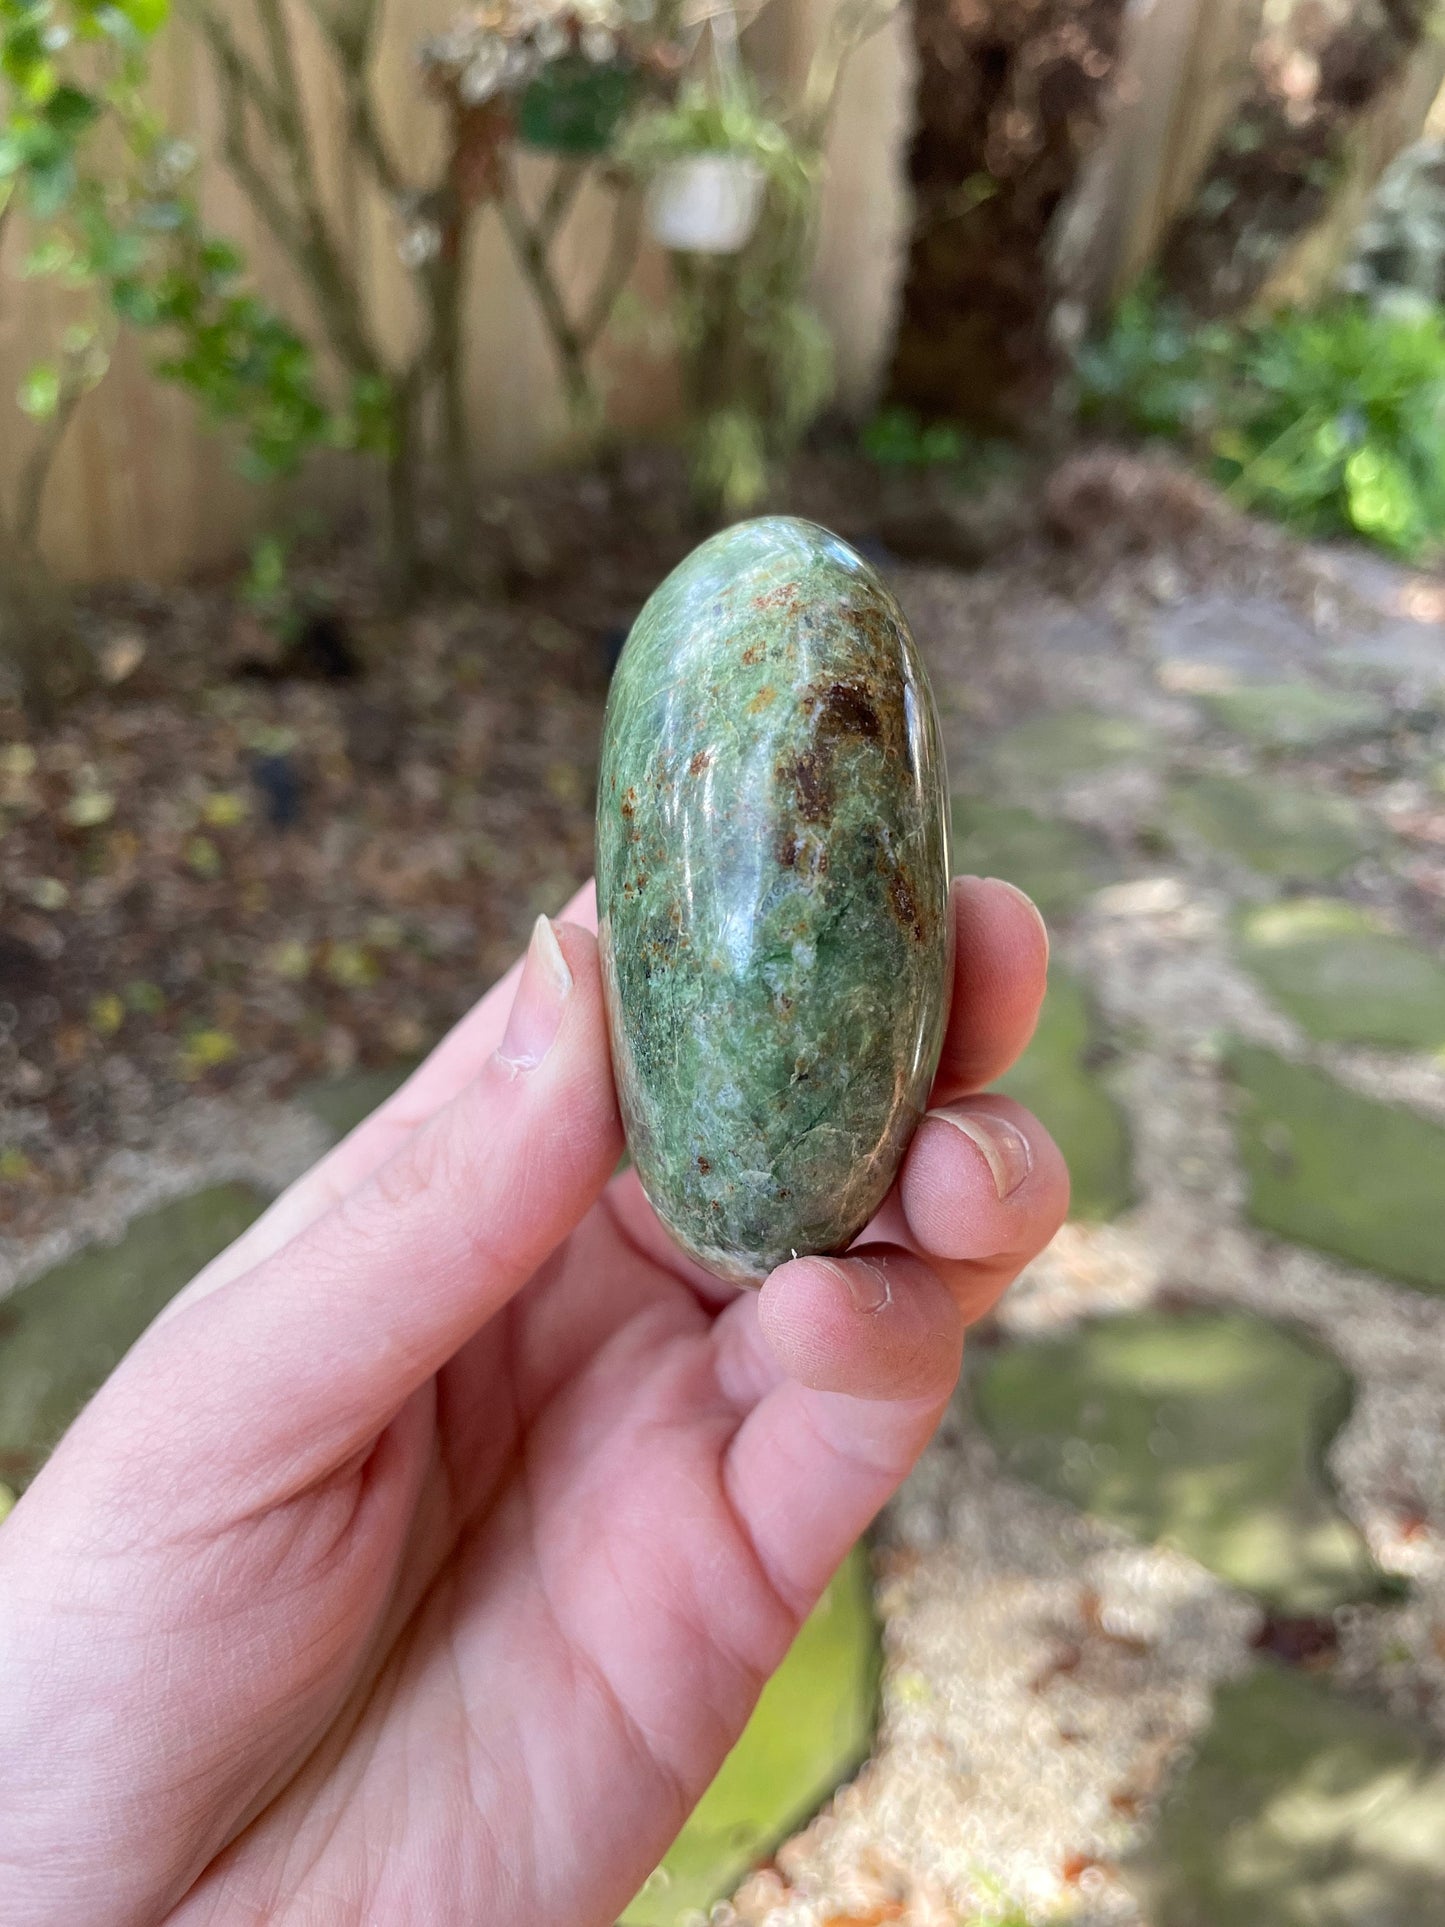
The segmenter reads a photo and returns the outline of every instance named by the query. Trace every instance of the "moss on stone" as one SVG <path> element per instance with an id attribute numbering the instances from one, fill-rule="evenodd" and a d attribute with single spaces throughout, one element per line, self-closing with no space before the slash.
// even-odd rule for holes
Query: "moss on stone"
<path id="1" fill-rule="evenodd" d="M 117 1244 L 91 1247 L 0 1302 L 0 1477 L 22 1490 L 74 1416 L 167 1302 L 261 1213 L 265 1200 L 246 1185 L 228 1184 L 207 1189 L 136 1218 Z"/>
<path id="2" fill-rule="evenodd" d="M 955 873 L 1001 877 L 1026 891 L 1047 917 L 1065 918 L 1109 879 L 1108 851 L 1102 842 L 1077 825 L 1055 818 L 1044 817 L 1024 807 L 1001 804 L 975 796 L 957 795 L 953 802 Z"/>
<path id="3" fill-rule="evenodd" d="M 1416 1728 L 1333 1690 L 1316 1679 L 1267 1663 L 1217 1692 L 1211 1726 L 1170 1792 L 1153 1835 L 1125 1872 L 1153 1927 L 1437 1927 L 1445 1910 L 1445 1754 Z"/>
<path id="4" fill-rule="evenodd" d="M 1366 693 L 1340 690 L 1302 681 L 1247 685 L 1200 695 L 1199 701 L 1214 721 L 1259 748 L 1283 752 L 1307 750 L 1337 742 L 1358 739 L 1380 731 L 1389 724 L 1389 708 L 1382 700 Z"/>
<path id="5" fill-rule="evenodd" d="M 878 1648 L 867 1553 L 857 1547 L 800 1633 L 784 1664 L 766 1687 L 751 1721 L 662 1865 L 623 1917 L 622 1927 L 672 1927 L 730 1893 L 748 1871 L 809 1817 L 865 1757 L 877 1712 Z"/>
<path id="6" fill-rule="evenodd" d="M 1236 950 L 1241 962 L 1276 1002 L 1316 1039 L 1394 1048 L 1427 1050 L 1445 1047 L 1445 964 L 1393 933 L 1375 914 L 1351 904 L 1331 899 L 1301 898 L 1243 912 L 1236 923 Z"/>
<path id="7" fill-rule="evenodd" d="M 1127 1129 L 1122 1111 L 1089 1067 L 1091 1057 L 1099 1048 L 1096 1020 L 1082 986 L 1055 967 L 1034 1039 L 1020 1061 L 999 1082 L 998 1088 L 1033 1110 L 1055 1137 L 1069 1166 L 1072 1184 L 1071 1216 L 1079 1219 L 1104 1220 L 1116 1216 L 1132 1199 L 1131 1165 Z"/>
<path id="8" fill-rule="evenodd" d="M 1349 799 L 1321 794 L 1317 789 L 1255 777 L 1204 775 L 1174 783 L 1166 801 L 1166 828 L 1183 831 L 1262 874 L 1285 879 L 1324 881 L 1342 874 L 1369 852 L 1374 842 L 1365 813 Z"/>
<path id="9" fill-rule="evenodd" d="M 1025 796 L 1056 788 L 1062 784 L 1128 763 L 1150 760 L 1160 748 L 1154 732 L 1134 718 L 1085 709 L 1047 712 L 1023 721 L 994 739 L 988 747 L 989 766 L 1008 788 Z"/>
<path id="10" fill-rule="evenodd" d="M 1441 1296 L 1445 1287 L 1445 1129 L 1409 1111 L 1365 1098 L 1318 1070 L 1299 1065 L 1257 1047 L 1238 1045 L 1230 1052 L 1229 1066 L 1240 1092 L 1238 1130 L 1240 1153 L 1249 1179 L 1249 1214 L 1263 1229 Z"/>
<path id="11" fill-rule="evenodd" d="M 978 1411 L 1008 1470 L 1147 1541 L 1175 1546 L 1224 1578 L 1291 1612 L 1316 1612 L 1371 1593 L 1380 1581 L 1362 1538 L 1342 1513 L 1322 1470 L 1324 1451 L 1349 1410 L 1350 1381 L 1340 1361 L 1290 1331 L 1244 1313 L 1150 1313 L 1098 1320 L 1058 1338 L 1010 1347 L 990 1359 L 977 1381 Z"/>

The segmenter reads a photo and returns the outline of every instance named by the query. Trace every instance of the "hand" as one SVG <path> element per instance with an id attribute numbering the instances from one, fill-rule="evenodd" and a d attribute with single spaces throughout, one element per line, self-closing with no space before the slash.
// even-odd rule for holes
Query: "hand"
<path id="1" fill-rule="evenodd" d="M 613 1178 L 622 1147 L 605 1037 L 594 935 L 575 924 L 539 925 L 528 953 L 390 1102 L 299 1183 L 153 1325 L 75 1424 L 0 1533 L 0 1884 L 8 1927 L 174 1922 L 487 1922 L 489 1927 L 604 1927 L 628 1903 L 708 1783 L 829 1576 L 922 1451 L 953 1388 L 965 1332 L 1061 1223 L 1068 1196 L 1063 1160 L 1035 1120 L 1005 1098 L 964 1098 L 1000 1073 L 1028 1041 L 1043 990 L 1048 947 L 1036 911 L 1007 885 L 971 880 L 954 887 L 959 954 L 950 1028 L 933 1103 L 889 1201 L 855 1256 L 787 1263 L 756 1293 L 733 1296 L 675 1252 L 630 1173 Z M 591 925 L 590 891 L 570 909 Z"/>

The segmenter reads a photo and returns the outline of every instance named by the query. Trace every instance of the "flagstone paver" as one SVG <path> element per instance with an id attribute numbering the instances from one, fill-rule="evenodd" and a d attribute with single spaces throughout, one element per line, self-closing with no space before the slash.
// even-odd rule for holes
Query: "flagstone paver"
<path id="1" fill-rule="evenodd" d="M 1228 1060 L 1240 1093 L 1238 1120 L 1239 1150 L 1249 1181 L 1249 1213 L 1263 1229 L 1432 1293 L 1445 1295 L 1445 1128 L 1410 1111 L 1363 1097 L 1317 1069 L 1291 1062 L 1265 1049 L 1240 1045 Z"/>
<path id="2" fill-rule="evenodd" d="M 1084 709 L 1049 711 L 1021 722 L 991 741 L 988 754 L 989 764 L 1012 791 L 1028 794 L 1051 791 L 1076 778 L 1152 758 L 1158 751 L 1158 737 L 1152 729 L 1131 716 Z"/>
<path id="3" fill-rule="evenodd" d="M 336 1078 L 321 1080 L 305 1086 L 296 1093 L 297 1100 L 316 1116 L 339 1142 L 395 1092 L 417 1066 L 414 1059 L 396 1065 L 356 1070 Z"/>
<path id="4" fill-rule="evenodd" d="M 1047 1126 L 1066 1156 L 1072 1181 L 1071 1216 L 1101 1221 L 1115 1216 L 1127 1206 L 1133 1193 L 1128 1138 L 1124 1116 L 1090 1064 L 1100 1047 L 1097 1021 L 1085 991 L 1077 981 L 1055 967 L 1034 1039 L 1020 1061 L 999 1081 L 998 1088 L 1033 1110 Z"/>
<path id="5" fill-rule="evenodd" d="M 1360 739 L 1388 726 L 1390 706 L 1378 696 L 1300 681 L 1271 684 L 1244 683 L 1236 688 L 1203 693 L 1198 700 L 1216 723 L 1258 748 L 1282 752 L 1311 750 L 1324 745 Z"/>
<path id="6" fill-rule="evenodd" d="M 1342 875 L 1371 851 L 1376 841 L 1364 812 L 1353 801 L 1305 785 L 1252 776 L 1209 774 L 1181 780 L 1170 787 L 1165 806 L 1165 828 L 1179 829 L 1265 876 L 1321 882 Z"/>
<path id="7" fill-rule="evenodd" d="M 1024 807 L 960 795 L 953 800 L 954 866 L 957 873 L 1001 877 L 1025 890 L 1048 918 L 1064 918 L 1076 910 L 1111 874 L 1107 849 L 1098 838 L 1069 821 L 1046 817 Z"/>
<path id="8" fill-rule="evenodd" d="M 1445 1048 L 1445 962 L 1392 933 L 1378 914 L 1332 899 L 1300 898 L 1245 911 L 1238 918 L 1236 938 L 1239 960 L 1275 1001 L 1315 1039 L 1402 1049 L 1435 1050 Z"/>
<path id="9" fill-rule="evenodd" d="M 1323 1452 L 1349 1411 L 1349 1377 L 1337 1360 L 1281 1328 L 1244 1313 L 1153 1313 L 1099 1320 L 1048 1341 L 1009 1347 L 990 1360 L 977 1385 L 978 1411 L 1008 1470 L 1148 1541 L 1183 1549 L 1213 1572 L 1292 1613 L 1318 1612 L 1375 1591 L 1379 1578 L 1360 1535 L 1342 1513 L 1322 1470 Z"/>
<path id="10" fill-rule="evenodd" d="M 115 1245 L 92 1247 L 0 1301 L 0 1477 L 21 1490 L 72 1418 L 159 1311 L 207 1262 L 236 1238 L 264 1208 L 265 1199 L 247 1185 L 227 1184 L 208 1188 L 136 1218 Z"/>
<path id="11" fill-rule="evenodd" d="M 671 1927 L 729 1892 L 745 1872 L 812 1812 L 865 1757 L 875 1718 L 879 1659 L 868 1554 L 856 1548 L 799 1634 L 783 1666 L 766 1687 L 750 1723 L 662 1865 L 623 1917 L 623 1927 Z"/>
<path id="12" fill-rule="evenodd" d="M 1212 1725 L 1165 1803 L 1156 1834 L 1128 1871 L 1153 1927 L 1438 1927 L 1445 1915 L 1445 1754 L 1414 1727 L 1346 1696 L 1320 1680 L 1263 1664 L 1217 1695 Z"/>

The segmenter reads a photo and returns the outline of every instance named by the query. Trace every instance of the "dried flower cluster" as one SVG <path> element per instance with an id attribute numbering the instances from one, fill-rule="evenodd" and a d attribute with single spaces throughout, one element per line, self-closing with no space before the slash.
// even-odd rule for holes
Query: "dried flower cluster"
<path id="1" fill-rule="evenodd" d="M 640 37 L 651 39 L 656 16 L 655 0 L 488 0 L 488 4 L 466 10 L 445 32 L 424 42 L 419 52 L 423 69 L 468 106 L 477 106 L 496 97 L 520 91 L 549 64 L 572 52 L 601 67 L 637 51 L 634 42 Z"/>

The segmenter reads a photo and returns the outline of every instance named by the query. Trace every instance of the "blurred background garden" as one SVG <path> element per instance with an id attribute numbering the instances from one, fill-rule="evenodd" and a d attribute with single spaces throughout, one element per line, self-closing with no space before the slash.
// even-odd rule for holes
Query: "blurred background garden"
<path id="1" fill-rule="evenodd" d="M 1421 0 L 504 0 L 454 13 L 445 0 L 0 0 L 0 1518 L 88 1393 L 175 1289 L 398 1082 L 590 872 L 596 749 L 611 668 L 647 593 L 709 529 L 765 509 L 811 516 L 858 545 L 903 600 L 930 666 L 948 737 L 959 870 L 1005 876 L 1034 893 L 1054 937 L 1052 988 L 1035 1044 L 1007 1081 L 1063 1143 L 1076 1180 L 1073 1219 L 972 1345 L 965 1386 L 919 1473 L 833 1586 L 705 1804 L 626 1920 L 808 1927 L 1441 1927 L 1445 1888 L 1445 5 Z"/>

